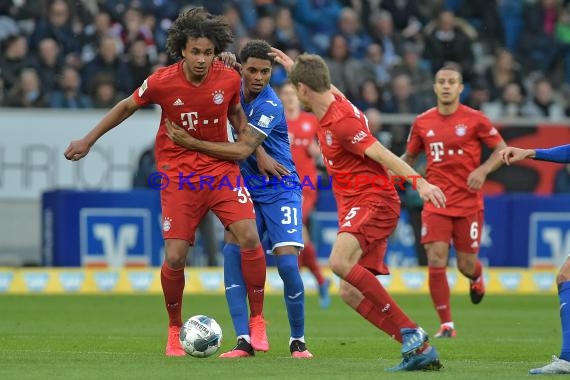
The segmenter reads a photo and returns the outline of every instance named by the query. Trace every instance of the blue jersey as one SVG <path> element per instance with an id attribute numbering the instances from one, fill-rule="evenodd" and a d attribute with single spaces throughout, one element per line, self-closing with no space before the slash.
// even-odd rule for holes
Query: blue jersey
<path id="1" fill-rule="evenodd" d="M 278 183 L 276 179 L 265 180 L 257 166 L 257 160 L 254 154 L 249 157 L 240 164 L 241 173 L 252 196 L 253 200 L 268 199 L 275 195 L 275 191 L 289 191 L 300 188 L 299 178 L 292 157 L 286 121 L 281 101 L 270 86 L 266 85 L 253 101 L 247 104 L 242 90 L 240 94 L 241 104 L 248 119 L 248 124 L 267 137 L 261 145 L 269 155 L 285 167 L 291 174 Z"/>

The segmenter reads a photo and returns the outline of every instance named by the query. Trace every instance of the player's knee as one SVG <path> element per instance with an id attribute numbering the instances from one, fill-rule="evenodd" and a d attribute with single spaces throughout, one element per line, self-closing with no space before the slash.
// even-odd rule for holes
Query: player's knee
<path id="1" fill-rule="evenodd" d="M 240 246 L 245 249 L 252 249 L 258 246 L 260 243 L 259 237 L 256 229 L 253 224 L 252 228 L 244 228 L 239 235 L 236 235 Z"/>
<path id="2" fill-rule="evenodd" d="M 167 240 L 165 244 L 165 261 L 170 268 L 175 269 L 183 268 L 185 266 L 188 249 L 188 245 L 185 243 L 175 242 Z"/>
<path id="3" fill-rule="evenodd" d="M 349 265 L 349 263 L 341 257 L 340 257 L 336 255 L 332 255 L 329 259 L 329 265 L 332 271 L 336 274 L 342 278 L 343 278 L 347 275 L 350 270 Z"/>

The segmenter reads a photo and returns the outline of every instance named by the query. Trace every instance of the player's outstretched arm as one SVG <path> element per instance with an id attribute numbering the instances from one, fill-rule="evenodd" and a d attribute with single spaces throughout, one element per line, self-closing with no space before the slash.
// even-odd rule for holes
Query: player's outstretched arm
<path id="1" fill-rule="evenodd" d="M 387 168 L 396 175 L 403 177 L 416 188 L 422 200 L 431 202 L 435 207 L 440 208 L 445 207 L 446 198 L 442 191 L 438 187 L 431 184 L 418 174 L 413 168 L 400 158 L 380 144 L 379 142 L 375 142 L 365 150 L 365 155 L 379 163 Z"/>
<path id="2" fill-rule="evenodd" d="M 140 108 L 140 107 L 131 96 L 124 99 L 115 105 L 101 120 L 89 133 L 79 140 L 72 141 L 64 152 L 64 156 L 69 160 L 76 161 L 84 157 L 88 154 L 90 149 L 100 137 L 129 117 Z"/>
<path id="3" fill-rule="evenodd" d="M 507 147 L 500 152 L 501 159 L 508 165 L 515 162 L 529 158 L 537 160 L 562 163 L 570 163 L 570 144 L 552 147 L 548 149 L 523 149 L 512 147 Z"/>

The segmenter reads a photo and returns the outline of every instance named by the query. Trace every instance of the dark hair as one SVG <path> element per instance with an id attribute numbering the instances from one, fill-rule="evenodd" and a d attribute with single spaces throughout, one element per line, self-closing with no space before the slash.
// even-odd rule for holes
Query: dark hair
<path id="1" fill-rule="evenodd" d="M 168 53 L 174 58 L 178 59 L 182 58 L 181 51 L 185 48 L 189 38 L 195 39 L 204 37 L 212 41 L 214 45 L 214 54 L 219 54 L 226 49 L 229 44 L 233 42 L 233 35 L 230 27 L 223 17 L 219 16 L 214 16 L 206 11 L 204 7 L 196 7 L 180 14 L 169 29 L 166 45 Z"/>
<path id="2" fill-rule="evenodd" d="M 455 72 L 459 75 L 459 79 L 460 83 L 463 83 L 463 76 L 462 74 L 460 65 L 459 65 L 455 63 L 447 63 L 437 71 L 433 79 L 437 78 L 438 73 L 442 71 L 451 71 Z"/>
<path id="3" fill-rule="evenodd" d="M 314 91 L 321 93 L 330 90 L 331 86 L 329 70 L 324 60 L 318 55 L 304 53 L 298 56 L 295 61 L 289 74 L 289 78 L 295 87 L 300 83 L 304 84 Z"/>
<path id="4" fill-rule="evenodd" d="M 268 55 L 271 51 L 271 47 L 266 41 L 262 40 L 250 40 L 243 46 L 239 53 L 239 61 L 243 64 L 250 58 L 256 58 L 270 61 L 272 64 L 274 60 L 273 57 Z"/>

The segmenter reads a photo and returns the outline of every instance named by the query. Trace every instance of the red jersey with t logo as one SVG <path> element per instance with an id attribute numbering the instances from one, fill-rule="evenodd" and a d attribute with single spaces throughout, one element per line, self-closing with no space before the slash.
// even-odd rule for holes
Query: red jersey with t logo
<path id="1" fill-rule="evenodd" d="M 291 147 L 292 156 L 299 175 L 302 182 L 307 176 L 316 187 L 317 169 L 314 159 L 310 154 L 308 149 L 310 144 L 317 138 L 317 131 L 319 123 L 317 118 L 312 114 L 302 111 L 296 119 L 287 119 L 288 130 Z"/>
<path id="2" fill-rule="evenodd" d="M 204 81 L 199 85 L 194 85 L 187 80 L 183 71 L 183 60 L 181 62 L 162 68 L 151 74 L 133 94 L 134 100 L 140 105 L 158 104 L 162 110 L 160 126 L 156 136 L 155 152 L 157 161 L 157 169 L 171 176 L 177 176 L 180 171 L 187 177 L 191 172 L 196 174 L 188 180 L 197 183 L 201 175 L 220 176 L 239 169 L 236 162 L 218 159 L 203 153 L 188 150 L 173 143 L 168 137 L 165 122 L 166 118 L 174 122 L 187 130 L 189 134 L 199 139 L 216 142 L 228 142 L 227 114 L 229 108 L 239 103 L 239 96 L 241 81 L 239 74 L 233 69 L 226 67 L 219 61 L 213 62 Z"/>
<path id="3" fill-rule="evenodd" d="M 380 199 L 399 212 L 400 204 L 395 188 L 389 183 L 387 171 L 383 166 L 365 155 L 364 151 L 378 140 L 371 135 L 365 115 L 344 97 L 335 94 L 335 100 L 330 106 L 320 122 L 320 127 L 318 131 L 318 138 L 325 165 L 328 173 L 332 180 L 332 186 L 338 207 L 339 218 L 343 217 L 352 207 L 363 204 L 365 199 Z M 379 186 L 372 186 L 369 182 L 374 180 Z"/>
<path id="4" fill-rule="evenodd" d="M 445 208 L 437 209 L 430 203 L 424 204 L 424 209 L 431 212 L 451 216 L 464 216 L 483 209 L 483 197 L 481 192 L 469 189 L 467 182 L 469 174 L 481 165 L 481 143 L 493 149 L 503 141 L 500 135 L 485 115 L 478 111 L 464 105 L 460 105 L 456 112 L 450 115 L 443 115 L 438 112 L 437 108 L 433 108 L 418 116 L 413 125 L 408 138 L 407 152 L 414 156 L 424 150 L 427 158 L 427 181 L 441 188 L 447 199 Z"/>

